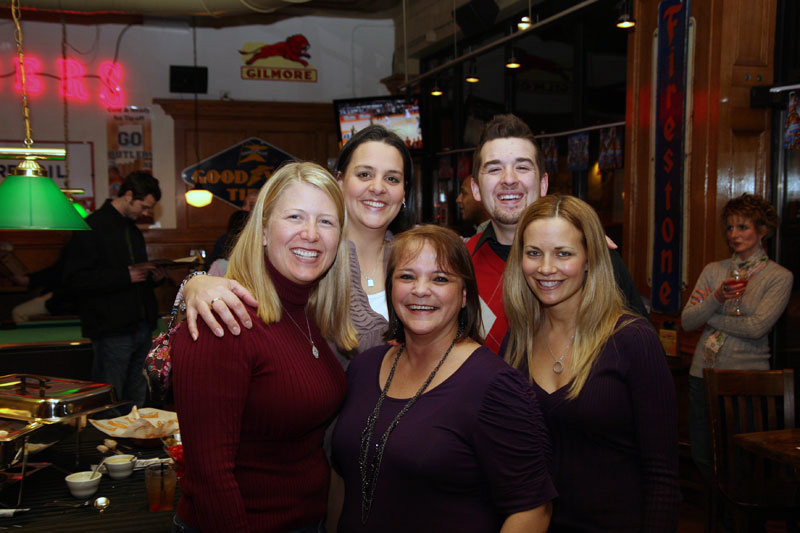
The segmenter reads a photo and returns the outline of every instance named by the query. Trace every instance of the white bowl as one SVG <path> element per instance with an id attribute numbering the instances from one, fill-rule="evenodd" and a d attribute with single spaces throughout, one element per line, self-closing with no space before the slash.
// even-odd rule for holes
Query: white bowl
<path id="1" fill-rule="evenodd" d="M 95 494 L 98 488 L 102 475 L 98 472 L 92 477 L 92 471 L 84 471 L 68 475 L 65 479 L 72 495 L 77 498 L 86 498 Z"/>
<path id="2" fill-rule="evenodd" d="M 109 477 L 117 480 L 129 477 L 133 471 L 135 464 L 136 456 L 125 454 L 112 456 L 106 459 L 105 464 Z"/>

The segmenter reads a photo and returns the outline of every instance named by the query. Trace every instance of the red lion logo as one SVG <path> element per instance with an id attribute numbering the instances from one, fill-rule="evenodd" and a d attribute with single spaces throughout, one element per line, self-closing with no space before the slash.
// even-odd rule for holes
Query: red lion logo
<path id="1" fill-rule="evenodd" d="M 246 62 L 247 65 L 251 65 L 257 60 L 277 56 L 308 66 L 308 62 L 304 58 L 312 57 L 306 52 L 310 48 L 310 44 L 305 36 L 301 34 L 297 34 L 289 37 L 284 41 L 272 44 L 268 44 L 251 51 L 238 50 L 241 55 L 253 55 Z"/>

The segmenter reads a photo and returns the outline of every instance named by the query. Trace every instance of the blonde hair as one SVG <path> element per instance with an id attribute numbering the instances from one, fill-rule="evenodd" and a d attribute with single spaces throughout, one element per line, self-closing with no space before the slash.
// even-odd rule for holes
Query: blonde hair
<path id="1" fill-rule="evenodd" d="M 323 192 L 333 201 L 340 226 L 336 257 L 332 266 L 320 279 L 312 291 L 307 307 L 310 311 L 323 336 L 345 350 L 350 350 L 358 346 L 357 333 L 349 312 L 350 289 L 349 254 L 345 237 L 347 220 L 343 196 L 340 186 L 330 173 L 317 164 L 306 162 L 292 162 L 283 166 L 272 175 L 260 191 L 250 216 L 231 253 L 226 277 L 237 281 L 250 291 L 258 301 L 258 317 L 267 324 L 278 322 L 282 315 L 281 303 L 269 274 L 265 259 L 263 243 L 264 230 L 268 227 L 276 203 L 286 189 L 295 184 L 304 183 L 315 187 Z"/>
<path id="2" fill-rule="evenodd" d="M 616 283 L 603 229 L 596 213 L 587 203 L 575 197 L 557 194 L 552 194 L 541 198 L 529 206 L 523 214 L 517 227 L 504 276 L 503 298 L 510 331 L 506 361 L 517 370 L 527 366 L 529 379 L 533 380 L 532 348 L 536 335 L 541 329 L 544 319 L 544 312 L 541 304 L 528 285 L 522 270 L 522 256 L 524 248 L 524 232 L 534 220 L 550 218 L 563 218 L 580 232 L 587 259 L 587 271 L 581 293 L 576 329 L 573 344 L 572 375 L 568 398 L 573 399 L 577 397 L 588 378 L 594 362 L 611 335 L 629 323 L 629 320 L 617 327 L 616 323 L 624 310 L 623 299 Z"/>

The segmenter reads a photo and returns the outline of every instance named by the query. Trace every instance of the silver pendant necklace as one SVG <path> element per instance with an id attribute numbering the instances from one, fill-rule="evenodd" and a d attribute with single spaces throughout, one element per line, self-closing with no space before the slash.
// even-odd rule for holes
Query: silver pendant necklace
<path id="1" fill-rule="evenodd" d="M 307 339 L 310 342 L 312 350 L 312 354 L 316 360 L 319 358 L 319 351 L 314 342 L 311 335 L 309 322 L 308 317 L 306 311 L 304 313 L 306 320 L 308 333 L 307 337 L 306 335 L 295 320 L 281 303 L 281 306 L 283 310 L 285 315 L 291 320 L 304 337 L 305 335 Z"/>
<path id="2" fill-rule="evenodd" d="M 368 287 L 374 287 L 375 283 L 374 279 L 375 275 L 383 261 L 383 252 L 384 246 L 382 243 L 379 253 L 379 262 L 375 266 L 372 271 L 372 275 L 366 274 L 366 269 L 362 269 L 362 274 L 366 281 Z"/>
<path id="3" fill-rule="evenodd" d="M 554 361 L 552 369 L 555 374 L 560 374 L 563 372 L 564 368 L 563 360 L 566 355 L 572 346 L 572 342 L 575 335 L 573 334 L 570 338 L 569 342 L 566 348 L 559 358 L 557 360 L 546 338 L 545 340 L 545 344 L 550 354 Z"/>

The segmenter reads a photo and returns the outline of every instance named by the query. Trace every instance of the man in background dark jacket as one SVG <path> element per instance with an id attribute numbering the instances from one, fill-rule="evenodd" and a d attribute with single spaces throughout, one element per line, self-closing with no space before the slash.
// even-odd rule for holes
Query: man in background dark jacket
<path id="1" fill-rule="evenodd" d="M 132 401 L 141 407 L 146 399 L 146 386 L 142 372 L 143 363 L 151 344 L 151 333 L 157 322 L 157 305 L 152 286 L 164 278 L 165 272 L 148 262 L 144 237 L 134 222 L 142 215 L 151 214 L 161 195 L 158 180 L 147 172 L 137 171 L 126 176 L 116 198 L 107 200 L 102 207 L 85 219 L 92 231 L 75 231 L 65 251 L 64 283 L 79 298 L 82 334 L 91 339 L 94 353 L 93 380 L 113 385 L 119 399 Z"/>

